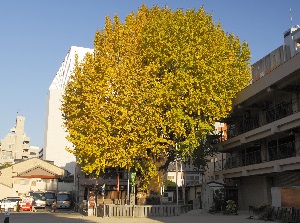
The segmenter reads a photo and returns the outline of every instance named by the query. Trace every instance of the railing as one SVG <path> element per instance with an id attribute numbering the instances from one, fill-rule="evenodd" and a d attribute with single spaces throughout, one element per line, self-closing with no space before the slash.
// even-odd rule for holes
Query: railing
<path id="1" fill-rule="evenodd" d="M 255 115 L 248 118 L 245 118 L 241 120 L 236 120 L 236 124 L 228 124 L 227 134 L 228 138 L 232 138 L 241 134 L 252 130 L 259 127 L 275 121 L 293 114 L 294 113 L 299 111 L 294 111 L 292 106 L 293 102 L 292 100 L 290 101 L 279 104 L 276 106 L 265 111 L 260 112 L 260 114 Z M 295 99 L 298 100 L 300 99 Z"/>
<path id="2" fill-rule="evenodd" d="M 281 144 L 277 146 L 270 147 L 268 148 L 269 154 L 269 160 L 275 160 L 282 159 L 295 156 L 296 154 L 295 146 L 295 142 L 289 142 L 287 143 Z"/>
<path id="3" fill-rule="evenodd" d="M 184 205 L 176 206 L 178 205 L 119 205 L 109 204 L 107 205 L 102 205 L 98 208 L 102 209 L 101 214 L 98 214 L 98 216 L 102 216 L 101 215 L 109 217 L 135 217 L 139 218 L 140 217 L 161 216 L 177 216 L 187 212 L 193 209 L 193 205 L 192 204 Z"/>
<path id="4" fill-rule="evenodd" d="M 228 169 L 235 168 L 240 166 L 244 166 L 261 163 L 262 162 L 261 153 L 261 152 L 257 150 L 255 151 L 249 152 L 245 155 L 246 154 L 242 154 L 227 158 L 225 161 L 224 169 Z"/>
<path id="5" fill-rule="evenodd" d="M 215 162 L 215 171 L 218 171 L 224 169 L 230 169 L 242 166 L 246 166 L 260 163 L 283 159 L 296 156 L 296 148 L 295 146 L 296 142 L 294 141 L 290 141 L 290 142 L 279 144 L 275 146 L 270 146 L 267 148 L 268 152 L 268 155 L 263 157 L 261 151 L 262 150 L 257 150 L 249 151 L 245 153 L 240 153 L 219 161 Z"/>
<path id="6" fill-rule="evenodd" d="M 266 120 L 266 124 L 285 117 L 293 114 L 292 103 L 292 101 L 288 101 L 290 102 L 285 102 L 278 105 L 274 108 L 272 108 L 266 111 L 265 114 Z"/>
<path id="7" fill-rule="evenodd" d="M 268 207 L 268 206 L 263 209 L 258 211 L 258 209 L 254 209 L 253 211 L 255 215 L 256 214 L 259 215 L 261 220 L 278 221 L 290 223 L 299 223 L 300 221 L 300 209 L 292 208 L 294 207 L 289 208 L 277 207 Z"/>

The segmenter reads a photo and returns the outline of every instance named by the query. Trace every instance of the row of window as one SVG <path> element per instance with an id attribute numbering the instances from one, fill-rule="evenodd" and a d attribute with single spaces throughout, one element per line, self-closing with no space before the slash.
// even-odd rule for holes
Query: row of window
<path id="1" fill-rule="evenodd" d="M 52 182 L 52 179 L 45 179 L 41 180 L 43 179 L 35 180 L 31 181 L 30 179 L 15 179 L 14 182 L 14 184 L 19 185 L 27 185 L 31 184 L 31 186 L 36 186 L 38 182 L 39 183 L 48 183 Z"/>

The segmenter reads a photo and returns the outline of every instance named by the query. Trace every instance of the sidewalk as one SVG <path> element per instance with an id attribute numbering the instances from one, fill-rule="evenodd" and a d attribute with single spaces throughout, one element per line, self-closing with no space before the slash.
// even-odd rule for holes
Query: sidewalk
<path id="1" fill-rule="evenodd" d="M 266 222 L 263 220 L 258 220 L 256 216 L 254 219 L 248 219 L 250 215 L 246 212 L 242 212 L 237 215 L 210 214 L 204 211 L 200 210 L 194 210 L 180 216 L 170 217 L 163 217 L 141 218 L 106 218 L 90 216 L 89 217 L 80 215 L 76 217 L 84 220 L 88 222 L 115 223 L 197 223 L 201 222 L 206 223 L 220 223 L 218 222 L 227 223 L 257 223 Z"/>

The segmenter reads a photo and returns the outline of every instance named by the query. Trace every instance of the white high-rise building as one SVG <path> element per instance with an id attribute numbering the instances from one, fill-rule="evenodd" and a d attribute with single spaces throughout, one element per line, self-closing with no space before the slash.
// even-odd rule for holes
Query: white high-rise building
<path id="1" fill-rule="evenodd" d="M 77 53 L 79 62 L 83 60 L 87 52 L 92 53 L 93 51 L 92 49 L 80 47 L 72 46 L 69 51 L 57 73 L 49 88 L 48 96 L 47 100 L 46 121 L 45 129 L 44 146 L 43 156 L 45 160 L 49 160 L 54 161 L 55 165 L 63 168 L 68 171 L 72 174 L 75 172 L 76 160 L 74 155 L 66 151 L 66 147 L 72 147 L 72 145 L 66 138 L 67 134 L 65 129 L 63 127 L 63 123 L 62 114 L 60 108 L 62 104 L 62 97 L 66 84 L 67 84 L 74 69 L 75 61 L 75 57 Z"/>

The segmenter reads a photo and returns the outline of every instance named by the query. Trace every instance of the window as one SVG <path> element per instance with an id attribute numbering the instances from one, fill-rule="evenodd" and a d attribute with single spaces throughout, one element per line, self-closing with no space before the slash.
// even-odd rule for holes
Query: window
<path id="1" fill-rule="evenodd" d="M 300 38 L 296 40 L 296 47 L 299 48 L 300 46 Z"/>
<path id="2" fill-rule="evenodd" d="M 26 185 L 30 182 L 28 180 L 24 179 L 20 179 L 20 184 L 22 185 Z"/>
<path id="3" fill-rule="evenodd" d="M 169 180 L 173 180 L 174 178 L 174 176 L 168 176 L 167 179 Z"/>

